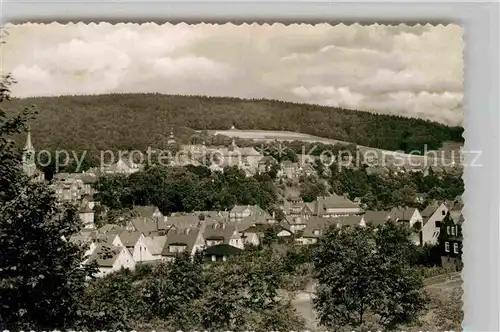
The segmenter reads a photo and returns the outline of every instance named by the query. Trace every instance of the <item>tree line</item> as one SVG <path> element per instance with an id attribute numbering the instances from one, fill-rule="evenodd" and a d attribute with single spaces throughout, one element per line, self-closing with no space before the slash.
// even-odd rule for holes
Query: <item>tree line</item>
<path id="1" fill-rule="evenodd" d="M 213 130 L 228 129 L 233 125 L 239 129 L 282 130 L 298 132 L 357 144 L 380 149 L 409 151 L 416 150 L 423 151 L 426 144 L 429 150 L 440 148 L 444 142 L 463 142 L 463 127 L 451 127 L 427 120 L 315 105 L 266 100 L 211 97 L 150 94 L 110 94 L 106 95 L 46 97 L 15 99 L 5 109 L 10 115 L 17 109 L 36 104 L 41 113 L 31 124 L 34 139 L 38 148 L 52 150 L 61 149 L 82 151 L 121 150 L 134 149 L 145 150 L 150 146 L 154 148 L 164 148 L 172 128 L 179 140 L 184 143 L 188 142 L 196 130 Z"/>

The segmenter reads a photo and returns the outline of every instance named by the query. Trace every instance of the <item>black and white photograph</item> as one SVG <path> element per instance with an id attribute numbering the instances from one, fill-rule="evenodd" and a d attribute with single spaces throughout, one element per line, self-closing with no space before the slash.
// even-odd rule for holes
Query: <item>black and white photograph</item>
<path id="1" fill-rule="evenodd" d="M 9 23 L 1 27 L 0 137 L 0 329 L 9 331 L 158 332 L 177 331 L 286 332 L 463 331 L 462 279 L 464 166 L 464 155 L 480 154 L 464 150 L 463 28 L 456 24 L 254 24 L 60 23 Z"/>

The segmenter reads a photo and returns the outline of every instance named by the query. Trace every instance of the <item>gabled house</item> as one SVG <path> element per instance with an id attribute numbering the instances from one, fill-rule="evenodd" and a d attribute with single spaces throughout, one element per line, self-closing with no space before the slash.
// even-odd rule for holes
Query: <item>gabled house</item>
<path id="1" fill-rule="evenodd" d="M 151 205 L 149 206 L 134 206 L 133 211 L 132 213 L 139 217 L 147 218 L 155 220 L 157 219 L 160 220 L 164 220 L 165 218 L 163 214 L 161 212 L 158 207 Z"/>
<path id="2" fill-rule="evenodd" d="M 226 224 L 218 222 L 209 222 L 203 229 L 203 237 L 205 241 L 205 246 L 209 247 L 221 244 L 226 244 L 242 249 L 244 248 L 244 243 L 242 238 L 240 234 L 234 224 Z"/>
<path id="3" fill-rule="evenodd" d="M 135 231 L 130 231 L 124 230 L 118 234 L 119 237 L 124 246 L 130 251 L 132 255 L 134 255 L 134 251 L 137 244 L 140 239 L 144 238 L 144 236 L 142 233 Z M 133 258 L 137 261 L 137 259 Z"/>
<path id="4" fill-rule="evenodd" d="M 305 217 L 299 216 L 285 216 L 285 218 L 284 222 L 287 226 L 287 230 L 288 229 L 293 233 L 297 233 L 302 230 L 306 228 L 309 219 L 315 217 L 307 216 L 303 216 Z"/>
<path id="5" fill-rule="evenodd" d="M 163 260 L 169 261 L 174 259 L 179 253 L 184 252 L 188 252 L 192 256 L 198 251 L 204 249 L 205 245 L 201 229 L 195 228 L 189 228 L 182 230 L 177 230 L 173 229 L 168 231 L 166 235 L 167 239 L 164 247 L 161 254 Z"/>
<path id="6" fill-rule="evenodd" d="M 236 205 L 230 210 L 229 214 L 229 218 L 231 222 L 238 222 L 242 220 L 247 217 L 252 216 L 256 218 L 260 216 L 262 216 L 266 215 L 266 213 L 263 209 L 256 205 L 250 206 L 252 205 Z"/>
<path id="7" fill-rule="evenodd" d="M 421 231 L 422 237 L 422 244 L 429 244 L 434 245 L 438 243 L 440 230 L 441 222 L 449 211 L 447 206 L 443 203 L 435 202 L 431 202 L 422 212 L 421 214 L 423 218 L 423 225 Z"/>
<path id="8" fill-rule="evenodd" d="M 91 263 L 96 261 L 99 269 L 99 271 L 96 275 L 96 277 L 102 277 L 115 272 L 125 269 L 134 270 L 135 268 L 135 262 L 133 258 L 128 249 L 124 246 L 118 247 L 108 244 L 99 244 L 90 256 L 87 263 Z"/>
<path id="9" fill-rule="evenodd" d="M 418 209 L 417 208 L 401 207 L 393 208 L 390 212 L 390 216 L 393 221 L 398 222 L 405 223 L 412 230 L 411 241 L 418 245 L 422 245 L 423 243 L 422 235 L 423 219 Z"/>
<path id="10" fill-rule="evenodd" d="M 162 260 L 162 253 L 165 246 L 167 242 L 167 236 L 156 236 L 152 235 L 154 236 L 149 236 L 142 238 L 139 243 L 139 258 L 143 261 L 151 261 L 158 260 L 156 261 Z M 136 254 L 136 252 L 133 253 Z M 142 247 L 142 252 L 141 250 Z"/>
<path id="11" fill-rule="evenodd" d="M 146 236 L 153 235 L 161 235 L 168 231 L 170 227 L 166 224 L 163 218 L 158 218 L 152 219 L 145 217 L 139 217 L 131 219 L 127 223 L 125 229 L 129 231 L 134 231 L 142 233 Z"/>
<path id="12" fill-rule="evenodd" d="M 323 236 L 326 229 L 331 225 L 336 225 L 338 228 L 336 218 L 329 218 L 319 217 L 315 216 L 310 218 L 306 226 L 299 237 L 295 239 L 296 243 L 303 245 L 308 245 L 317 243 L 318 239 Z"/>

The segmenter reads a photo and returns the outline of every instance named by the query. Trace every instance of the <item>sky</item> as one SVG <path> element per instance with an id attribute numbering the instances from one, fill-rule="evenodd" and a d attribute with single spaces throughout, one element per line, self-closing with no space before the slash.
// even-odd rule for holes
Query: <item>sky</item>
<path id="1" fill-rule="evenodd" d="M 246 98 L 263 98 L 324 105 L 429 119 L 450 125 L 461 125 L 463 120 L 463 89 L 462 28 L 456 25 L 421 26 L 345 25 L 317 25 L 295 24 L 252 25 L 170 24 L 158 25 L 154 23 L 142 24 L 38 24 L 29 23 L 20 25 L 5 25 L 6 35 L 0 55 L 1 73 L 11 73 L 18 82 L 12 90 L 14 96 L 19 97 L 142 92 L 155 92 L 168 94 L 226 96 Z"/>

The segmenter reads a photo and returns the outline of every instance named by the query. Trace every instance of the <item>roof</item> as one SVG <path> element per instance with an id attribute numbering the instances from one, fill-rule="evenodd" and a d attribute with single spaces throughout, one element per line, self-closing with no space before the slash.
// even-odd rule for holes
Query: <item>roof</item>
<path id="1" fill-rule="evenodd" d="M 90 256 L 87 263 L 90 263 L 96 260 L 99 267 L 112 267 L 119 255 L 124 248 L 113 246 L 106 244 L 102 244 L 96 247 L 96 248 Z"/>
<path id="2" fill-rule="evenodd" d="M 323 230 L 327 228 L 329 225 L 334 223 L 333 220 L 337 218 L 312 217 L 307 221 L 306 229 L 305 227 L 302 237 L 311 238 L 317 238 L 321 236 L 323 232 Z M 320 235 L 313 234 L 315 230 L 321 230 Z"/>
<path id="3" fill-rule="evenodd" d="M 416 208 L 404 207 L 397 207 L 399 208 L 394 208 L 390 211 L 390 215 L 393 220 L 398 221 L 396 220 L 403 221 L 408 221 L 414 214 L 417 209 Z"/>
<path id="4" fill-rule="evenodd" d="M 262 157 L 259 161 L 260 164 L 271 163 L 276 163 L 277 161 L 274 157 L 267 155 L 269 156 L 266 156 Z"/>
<path id="5" fill-rule="evenodd" d="M 231 255 L 235 255 L 243 253 L 243 249 L 237 248 L 228 244 L 217 244 L 219 245 L 212 246 L 204 250 L 205 255 L 208 256 L 213 256 L 211 255 L 220 256 L 227 255 L 227 256 Z"/>
<path id="6" fill-rule="evenodd" d="M 388 211 L 383 211 L 367 210 L 363 216 L 364 219 L 366 224 L 371 224 L 375 226 L 377 226 L 383 224 L 389 219 L 390 219 L 390 212 Z"/>
<path id="7" fill-rule="evenodd" d="M 185 245 L 187 251 L 191 252 L 198 237 L 200 233 L 200 229 L 196 228 L 189 228 L 184 230 L 178 230 L 172 229 L 167 232 L 167 239 L 164 247 L 161 254 L 164 256 L 175 256 L 178 252 L 170 252 L 170 245 Z"/>
<path id="8" fill-rule="evenodd" d="M 166 225 L 170 225 L 173 226 L 178 229 L 182 229 L 194 227 L 199 227 L 197 226 L 205 221 L 201 221 L 197 215 L 181 215 L 179 216 L 175 216 L 167 217 L 166 224 Z"/>
<path id="9" fill-rule="evenodd" d="M 145 243 L 152 255 L 161 255 L 164 247 L 167 242 L 167 237 L 165 236 L 147 236 L 149 237 L 145 237 Z"/>
<path id="10" fill-rule="evenodd" d="M 142 234 L 142 233 L 135 231 L 129 231 L 125 230 L 119 234 L 120 239 L 125 246 L 128 247 L 134 247 Z"/>
<path id="11" fill-rule="evenodd" d="M 215 222 L 211 222 L 206 224 L 203 232 L 203 236 L 206 240 L 217 239 L 223 240 L 224 243 L 229 243 L 229 239 L 230 240 L 237 237 L 237 231 L 235 224 L 227 224 Z"/>
<path id="12" fill-rule="evenodd" d="M 346 197 L 333 194 L 335 195 L 325 196 L 321 196 L 317 198 L 318 206 L 318 208 L 322 209 L 337 208 L 359 208 L 361 207 L 357 204 L 353 202 Z"/>
<path id="13" fill-rule="evenodd" d="M 159 209 L 155 206 L 149 205 L 151 206 L 134 206 L 133 211 L 140 217 L 153 218 L 154 213 L 157 211 L 159 211 Z"/>
<path id="14" fill-rule="evenodd" d="M 165 223 L 163 219 L 159 220 L 144 217 L 141 217 L 137 218 L 131 219 L 129 223 L 135 228 L 135 230 L 144 234 L 148 234 L 156 232 L 162 230 L 166 230 L 170 227 Z"/>
<path id="15" fill-rule="evenodd" d="M 425 218 L 430 217 L 438 208 L 442 204 L 436 201 L 432 201 L 421 213 L 422 217 Z"/>
<path id="16" fill-rule="evenodd" d="M 352 215 L 350 216 L 344 216 L 336 218 L 336 222 L 342 226 L 356 226 L 360 225 L 361 221 L 363 218 L 362 216 L 356 215 Z"/>
<path id="17" fill-rule="evenodd" d="M 120 233 L 123 229 L 123 227 L 119 225 L 113 224 L 105 224 L 98 230 L 100 234 L 103 234 L 111 232 L 116 234 Z"/>

